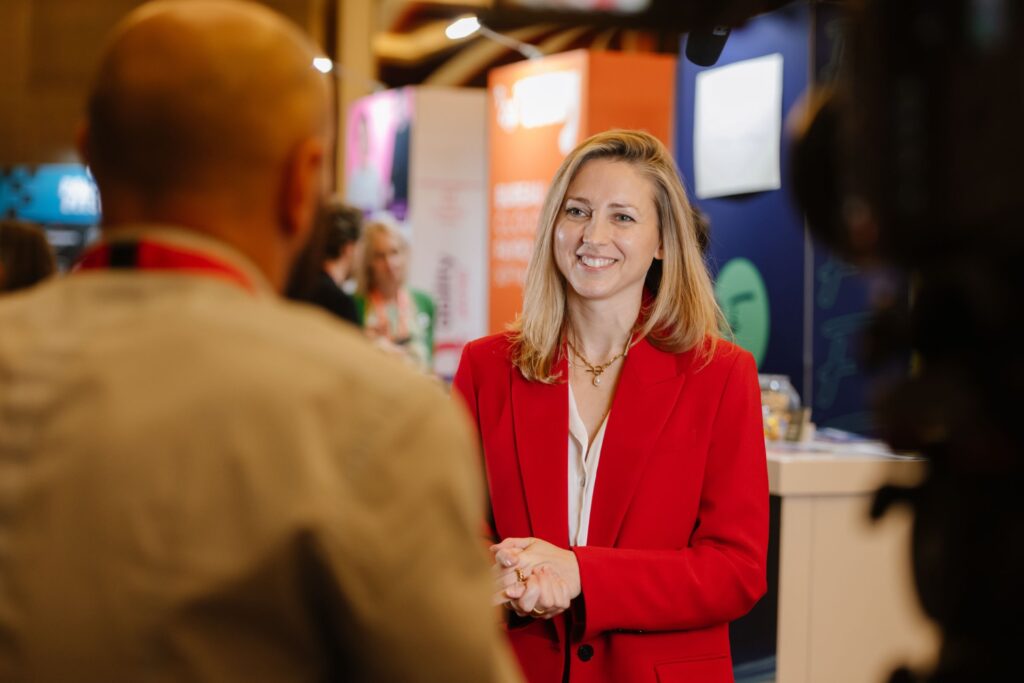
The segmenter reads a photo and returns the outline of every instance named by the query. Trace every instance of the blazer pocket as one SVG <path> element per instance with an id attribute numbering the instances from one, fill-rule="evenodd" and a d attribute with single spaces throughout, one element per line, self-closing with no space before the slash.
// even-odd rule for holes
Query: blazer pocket
<path id="1" fill-rule="evenodd" d="M 670 662 L 655 665 L 655 669 L 658 683 L 732 683 L 733 675 L 731 657 L 724 655 Z"/>

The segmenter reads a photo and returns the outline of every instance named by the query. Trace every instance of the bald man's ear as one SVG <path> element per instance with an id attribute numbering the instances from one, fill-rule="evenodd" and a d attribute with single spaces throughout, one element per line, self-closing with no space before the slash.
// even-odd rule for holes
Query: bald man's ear
<path id="1" fill-rule="evenodd" d="M 297 146 L 285 170 L 282 204 L 282 228 L 290 239 L 298 238 L 298 244 L 304 244 L 324 195 L 325 188 L 323 166 L 327 157 L 327 150 L 325 142 L 318 138 L 308 138 Z"/>

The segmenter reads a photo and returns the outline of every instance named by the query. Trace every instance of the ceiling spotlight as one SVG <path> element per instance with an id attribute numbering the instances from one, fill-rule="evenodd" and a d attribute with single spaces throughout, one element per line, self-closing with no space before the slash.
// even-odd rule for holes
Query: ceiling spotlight
<path id="1" fill-rule="evenodd" d="M 353 73 L 348 71 L 340 64 L 335 62 L 327 57 L 321 56 L 313 59 L 312 65 L 315 69 L 323 74 L 333 74 L 336 79 L 352 79 L 361 83 L 368 89 L 375 92 L 382 91 L 388 89 L 387 85 L 375 79 L 366 77 L 359 73 Z"/>
<path id="2" fill-rule="evenodd" d="M 312 65 L 315 69 L 324 74 L 330 73 L 333 69 L 333 61 L 327 57 L 320 56 L 313 59 Z"/>
<path id="3" fill-rule="evenodd" d="M 494 31 L 480 22 L 476 15 L 465 15 L 453 21 L 445 30 L 445 34 L 449 39 L 456 40 L 468 37 L 478 32 L 483 36 L 518 52 L 528 59 L 540 59 L 544 57 L 544 53 L 540 49 L 533 45 Z"/>
<path id="4" fill-rule="evenodd" d="M 445 29 L 445 33 L 448 38 L 452 40 L 458 40 L 469 36 L 477 32 L 482 27 L 476 15 L 465 15 L 455 20 Z"/>

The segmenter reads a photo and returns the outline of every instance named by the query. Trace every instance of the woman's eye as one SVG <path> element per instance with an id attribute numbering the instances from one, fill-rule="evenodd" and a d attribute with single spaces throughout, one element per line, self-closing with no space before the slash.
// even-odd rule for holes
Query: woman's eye
<path id="1" fill-rule="evenodd" d="M 632 216 L 625 214 L 618 214 L 616 217 L 618 221 L 625 222 L 635 222 L 635 220 Z"/>
<path id="2" fill-rule="evenodd" d="M 576 207 L 566 207 L 566 214 L 572 217 L 581 217 L 585 216 L 585 212 L 581 209 Z"/>

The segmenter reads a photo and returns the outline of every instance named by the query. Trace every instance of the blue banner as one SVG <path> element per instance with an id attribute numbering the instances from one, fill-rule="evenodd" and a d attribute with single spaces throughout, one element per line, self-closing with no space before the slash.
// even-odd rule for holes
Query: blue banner
<path id="1" fill-rule="evenodd" d="M 709 257 L 721 305 L 732 326 L 738 343 L 756 356 L 760 373 L 787 374 L 803 398 L 809 362 L 804 323 L 806 246 L 803 217 L 788 193 L 790 142 L 781 130 L 780 156 L 782 188 L 777 190 L 694 201 L 710 219 L 711 245 Z M 696 78 L 701 71 L 773 54 L 783 55 L 782 115 L 787 114 L 808 87 L 811 19 L 808 5 L 798 4 L 754 19 L 732 33 L 716 66 L 704 68 L 687 61 L 684 55 L 685 45 L 681 45 L 677 90 L 676 158 L 692 198 L 694 185 L 694 135 Z"/>

